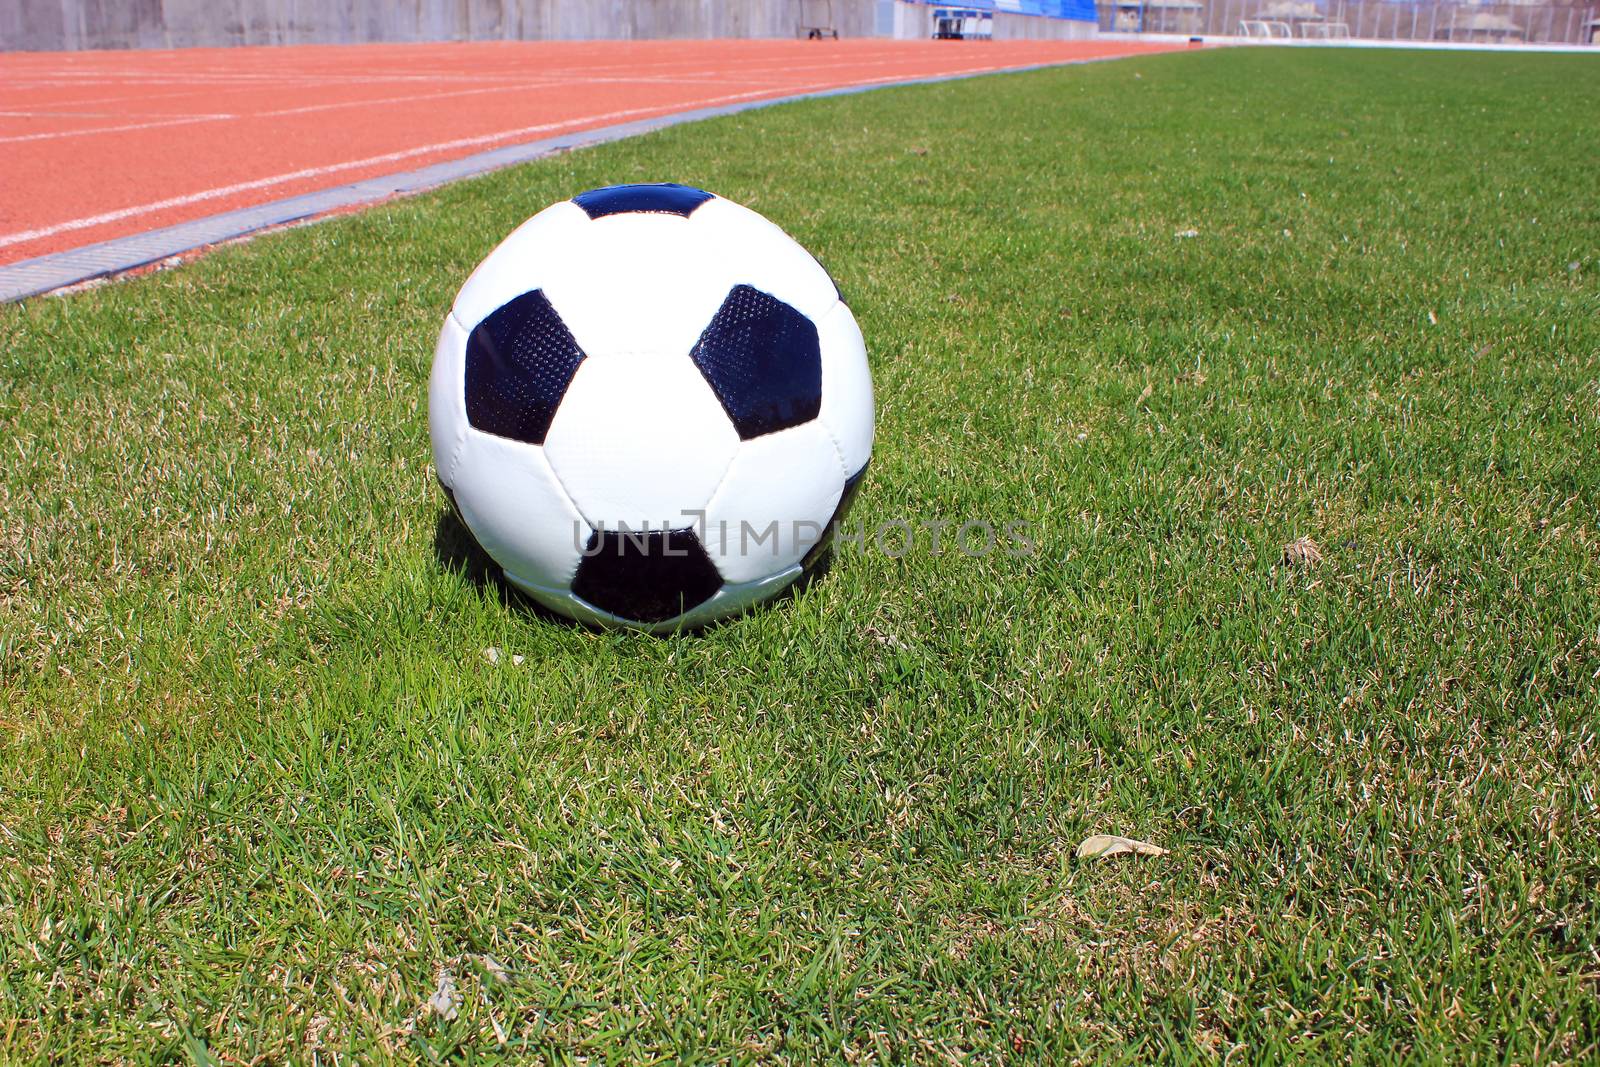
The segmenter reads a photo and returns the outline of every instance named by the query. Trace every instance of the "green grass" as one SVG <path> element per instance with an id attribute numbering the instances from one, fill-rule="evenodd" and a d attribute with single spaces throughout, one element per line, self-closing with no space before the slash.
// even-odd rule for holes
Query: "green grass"
<path id="1" fill-rule="evenodd" d="M 222 250 L 182 269 L 0 313 L 0 1059 L 260 1062 L 352 1053 L 360 1060 L 1133 1060 L 1578 1061 L 1600 1056 L 1600 203 L 1594 194 L 1600 71 L 1596 58 L 1244 50 L 1167 56 L 790 105 L 552 159 L 360 215 Z M 544 204 L 598 184 L 646 178 L 700 183 L 765 212 L 822 256 L 857 309 L 875 361 L 880 436 L 857 516 L 1032 522 L 1037 556 L 846 552 L 826 579 L 774 608 L 688 638 L 596 634 L 531 615 L 439 558 L 443 502 L 429 470 L 424 385 L 434 335 L 456 286 L 502 234 Z M 1171 849 L 1161 858 L 1076 861 L 1073 846 L 1095 831 L 1136 835 Z M 445 967 L 462 1000 L 450 1023 L 421 1010 Z M 1323 546 L 1320 563 L 1285 565 L 1284 545 L 1305 536 Z"/>

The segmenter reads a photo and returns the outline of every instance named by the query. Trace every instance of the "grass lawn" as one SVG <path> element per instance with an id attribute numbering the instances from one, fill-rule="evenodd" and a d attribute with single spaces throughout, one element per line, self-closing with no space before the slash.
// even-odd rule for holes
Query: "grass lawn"
<path id="1" fill-rule="evenodd" d="M 0 1060 L 268 1062 L 352 1052 L 361 1060 L 1141 1060 L 1580 1061 L 1600 1054 L 1600 207 L 1595 188 L 1600 58 L 1254 49 L 1173 55 L 787 105 L 549 160 L 363 214 L 229 248 L 167 273 L 0 312 Z M 542 205 L 595 185 L 656 178 L 700 184 L 764 211 L 822 257 L 857 311 L 875 361 L 880 435 L 856 518 L 1032 523 L 1036 556 L 843 550 L 831 574 L 790 601 L 699 635 L 665 639 L 573 629 L 510 603 L 462 549 L 429 468 L 424 386 L 435 333 L 457 285 L 500 236 Z M 1168 856 L 1078 861 L 1074 846 L 1097 831 L 1150 839 Z M 452 1021 L 424 1007 L 445 973 L 460 1004 Z M 1285 563 L 1286 543 L 1316 541 L 1322 558 Z"/>

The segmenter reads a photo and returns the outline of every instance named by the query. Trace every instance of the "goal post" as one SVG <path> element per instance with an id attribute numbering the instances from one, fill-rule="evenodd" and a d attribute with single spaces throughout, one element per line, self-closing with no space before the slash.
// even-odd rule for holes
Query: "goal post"
<path id="1" fill-rule="evenodd" d="M 1351 36 L 1348 24 L 1344 22 L 1330 21 L 1326 22 L 1312 22 L 1302 23 L 1300 27 L 1302 38 L 1317 40 L 1349 40 Z"/>
<path id="2" fill-rule="evenodd" d="M 1289 24 L 1281 21 L 1260 19 L 1246 19 L 1239 22 L 1239 37 L 1256 40 L 1280 40 L 1291 39 L 1293 35 Z"/>

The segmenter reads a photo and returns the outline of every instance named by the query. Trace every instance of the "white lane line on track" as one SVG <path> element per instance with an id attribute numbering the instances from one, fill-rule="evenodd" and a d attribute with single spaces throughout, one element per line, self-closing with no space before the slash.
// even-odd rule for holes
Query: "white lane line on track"
<path id="1" fill-rule="evenodd" d="M 356 72 L 334 72 L 324 68 L 296 69 L 282 62 L 270 70 L 241 70 L 236 67 L 194 67 L 184 70 L 121 68 L 70 70 L 47 67 L 25 74 L 19 70 L 6 84 L 20 84 L 23 78 L 56 79 L 62 84 L 83 85 L 119 78 L 176 81 L 188 79 L 247 82 L 288 78 L 361 83 L 372 77 L 427 81 L 443 77 L 467 79 L 526 69 L 527 59 L 554 60 L 561 63 L 544 69 L 579 74 L 612 70 L 629 72 L 652 68 L 667 71 L 677 67 L 704 73 L 703 58 L 685 58 L 680 55 L 632 59 L 595 64 L 577 61 L 574 55 L 542 56 L 530 53 L 499 64 L 501 71 L 485 61 L 474 64 L 481 73 L 464 73 L 456 63 L 434 70 L 414 63 L 386 68 L 380 65 L 360 65 Z M 929 54 L 924 48 L 899 46 L 820 53 L 814 58 L 831 60 L 826 65 L 862 66 L 864 61 Z M 732 55 L 711 57 L 720 70 L 741 63 L 763 68 L 770 67 L 774 60 L 791 57 L 761 54 L 756 56 Z M 939 49 L 946 52 L 953 46 L 943 45 Z"/>
<path id="2" fill-rule="evenodd" d="M 0 110 L 0 117 L 33 118 L 80 118 L 125 119 L 129 117 L 126 113 L 110 112 L 77 112 L 18 110 Z M 221 118 L 230 118 L 234 116 L 218 113 L 187 113 L 171 115 L 151 115 L 142 117 L 150 119 L 194 119 L 199 120 Z"/>
<path id="3" fill-rule="evenodd" d="M 122 98 L 133 104 L 160 97 L 281 89 L 286 92 L 345 84 L 403 83 L 407 82 L 473 84 L 500 82 L 485 87 L 484 92 L 516 91 L 518 86 L 505 86 L 505 78 L 527 73 L 526 63 L 503 70 L 482 70 L 471 75 L 453 71 L 419 72 L 415 69 L 338 74 L 316 71 L 245 72 L 232 70 L 182 72 L 176 79 L 169 70 L 155 84 L 189 85 L 187 90 Z M 757 84 L 773 71 L 772 57 L 729 57 L 722 58 L 713 72 L 676 57 L 638 63 L 573 66 L 570 57 L 560 57 L 567 62 L 538 71 L 543 79 L 628 83 L 699 84 Z M 807 57 L 804 61 L 783 66 L 784 74 L 821 75 L 826 71 L 867 66 L 896 71 L 898 77 L 937 75 L 924 69 L 929 54 L 902 48 L 875 48 L 848 55 L 829 53 Z M 156 128 L 141 121 L 85 130 L 16 135 L 16 140 L 45 140 Z M 128 71 L 72 71 L 63 73 L 94 79 L 104 84 L 105 78 L 158 72 Z M 1037 58 L 1029 52 L 1008 57 L 1004 66 L 1028 65 Z M 360 100 L 313 106 L 326 109 L 363 106 Z M 184 74 L 208 79 L 205 83 L 182 80 Z M 85 81 L 56 84 L 86 86 Z M 16 143 L 10 138 L 0 138 L 0 143 Z M 69 107 L 86 101 L 62 102 Z M 294 113 L 296 109 L 282 109 L 282 113 Z M 183 124 L 175 118 L 169 125 Z"/>
<path id="4" fill-rule="evenodd" d="M 548 72 L 537 82 L 514 81 L 517 71 L 494 77 L 448 78 L 394 78 L 377 74 L 359 81 L 338 81 L 336 85 L 354 84 L 369 85 L 414 81 L 431 84 L 462 82 L 479 85 L 484 88 L 455 90 L 460 93 L 507 91 L 525 86 L 541 87 L 572 84 L 575 80 L 590 84 L 613 84 L 655 83 L 679 85 L 700 84 L 746 84 L 759 80 L 759 71 L 748 77 L 716 75 L 656 76 L 652 75 L 587 77 L 580 73 Z M 193 96 L 278 90 L 287 93 L 325 87 L 318 83 L 279 78 L 271 82 L 224 88 L 199 86 L 167 92 L 101 97 L 60 103 L 32 102 L 26 105 L 33 110 L 0 111 L 0 115 L 51 117 L 93 117 L 126 119 L 132 117 L 125 112 L 79 112 L 39 109 L 66 108 L 96 103 L 124 103 L 138 107 L 150 101 Z M 313 107 L 339 108 L 383 101 L 366 100 L 348 100 Z M 292 113 L 299 108 L 264 114 Z M 393 98 L 399 100 L 421 98 L 408 96 Z M 789 68 L 804 71 L 813 68 Z M 178 116 L 143 116 L 149 118 Z"/>
<path id="5" fill-rule="evenodd" d="M 525 67 L 513 66 L 501 71 L 490 70 L 471 75 L 451 70 L 432 72 L 370 70 L 353 74 L 335 74 L 319 71 L 280 71 L 266 72 L 232 71 L 151 72 L 135 71 L 52 71 L 46 77 L 81 75 L 81 80 L 24 83 L 12 80 L 7 88 L 83 86 L 115 79 L 131 79 L 128 84 L 190 85 L 196 93 L 226 85 L 241 89 L 310 87 L 314 85 L 369 84 L 376 82 L 488 82 L 525 72 Z M 541 69 L 544 77 L 584 80 L 605 80 L 602 76 L 613 71 L 624 73 L 617 81 L 647 80 L 650 76 L 670 80 L 679 74 L 691 77 L 713 74 L 768 73 L 780 57 L 762 57 L 721 60 L 714 72 L 702 67 L 673 71 L 691 61 L 673 59 L 657 63 L 618 63 L 590 66 L 554 66 Z M 920 65 L 928 53 L 889 49 L 860 53 L 826 62 L 785 63 L 785 72 L 815 71 L 871 65 L 881 67 L 894 63 Z M 1007 66 L 1028 64 L 1049 56 L 1034 57 L 1030 52 L 1008 58 Z"/>
<path id="6" fill-rule="evenodd" d="M 131 131 L 226 120 L 240 117 L 235 115 L 218 115 L 201 117 L 189 117 L 75 130 L 42 132 L 38 133 L 6 136 L 0 136 L 0 144 L 43 141 L 113 132 Z"/>
<path id="7" fill-rule="evenodd" d="M 567 88 L 571 83 L 554 80 L 544 80 L 436 93 L 430 93 L 361 100 L 348 100 L 255 112 L 205 114 L 69 130 L 46 131 L 28 134 L 0 136 L 0 144 L 60 139 L 208 122 L 263 119 L 365 107 L 416 103 L 456 97 Z M 717 79 L 706 82 L 694 81 L 672 82 L 660 79 L 611 78 L 607 79 L 590 79 L 591 83 L 601 82 L 630 83 L 642 81 L 671 84 L 751 84 L 751 79 Z M 88 117 L 61 113 L 33 113 L 40 117 Z M 0 112 L 0 116 L 29 117 L 30 113 Z"/>
<path id="8" fill-rule="evenodd" d="M 49 101 L 27 101 L 27 107 L 44 109 L 77 107 L 92 104 L 116 103 L 122 104 L 131 102 L 141 104 L 154 100 L 193 96 L 205 94 L 213 96 L 216 94 L 200 89 L 185 89 L 167 92 L 138 94 L 132 97 L 125 94 L 53 102 Z M 21 86 L 7 83 L 5 90 L 40 88 L 31 84 Z M 40 114 L 62 114 L 58 111 L 41 111 Z M 119 113 L 113 117 L 126 117 L 126 113 Z"/>
<path id="9" fill-rule="evenodd" d="M 572 82 L 560 79 L 558 71 L 554 75 L 535 81 L 431 94 L 418 94 L 366 100 L 339 101 L 259 112 L 222 113 L 175 117 L 89 128 L 0 136 L 0 144 L 53 140 L 220 121 L 281 117 L 327 111 L 405 103 L 447 98 L 567 87 Z M 669 75 L 612 76 L 596 77 L 573 73 L 588 84 L 749 84 L 756 79 L 734 77 L 700 76 L 681 78 Z M 844 66 L 857 66 L 853 63 L 833 62 L 786 68 L 786 73 L 815 73 Z M 780 91 L 783 86 L 761 87 L 758 91 Z M 897 80 L 898 75 L 876 80 Z M 848 84 L 871 84 L 870 80 Z M 298 83 L 288 83 L 285 88 L 295 87 Z M 66 113 L 56 113 L 63 117 L 73 117 Z"/>
<path id="10" fill-rule="evenodd" d="M 644 115 L 693 110 L 766 97 L 797 96 L 827 90 L 889 83 L 906 80 L 903 73 L 842 83 L 832 82 L 790 87 L 784 91 L 765 89 L 697 100 L 619 110 L 406 149 L 362 159 L 315 167 L 215 188 L 29 230 L 0 235 L 1 248 L 238 194 L 292 182 L 464 148 L 479 147 L 530 136 L 608 123 Z M 939 77 L 957 77 L 974 74 L 999 73 L 1011 68 L 1003 66 L 983 66 L 940 73 Z"/>

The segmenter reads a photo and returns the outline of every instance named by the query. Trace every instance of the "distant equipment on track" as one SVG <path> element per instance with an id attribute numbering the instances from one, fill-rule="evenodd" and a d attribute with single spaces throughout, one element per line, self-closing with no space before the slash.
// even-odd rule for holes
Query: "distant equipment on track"
<path id="1" fill-rule="evenodd" d="M 839 33 L 834 22 L 832 0 L 797 0 L 800 8 L 799 36 L 810 40 L 839 39 Z"/>
<path id="2" fill-rule="evenodd" d="M 933 38 L 943 40 L 993 40 L 993 17 L 991 11 L 963 8 L 936 8 L 933 12 Z"/>

